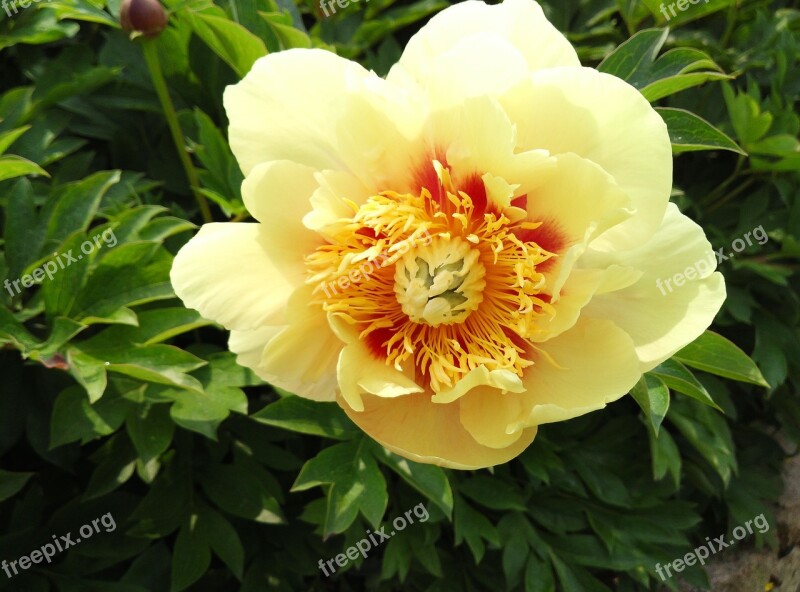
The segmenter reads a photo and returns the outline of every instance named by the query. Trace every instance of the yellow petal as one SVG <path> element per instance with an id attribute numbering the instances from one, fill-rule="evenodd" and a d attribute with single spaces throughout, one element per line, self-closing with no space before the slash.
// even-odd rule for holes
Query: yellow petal
<path id="1" fill-rule="evenodd" d="M 478 387 L 490 387 L 499 393 L 503 391 L 514 392 L 521 392 L 524 388 L 520 379 L 515 373 L 508 370 L 489 370 L 484 366 L 479 366 L 468 373 L 451 388 L 440 391 L 431 398 L 433 402 L 445 404 L 455 401 Z"/>
<path id="2" fill-rule="evenodd" d="M 574 153 L 595 163 L 612 176 L 621 190 L 631 198 L 635 215 L 609 232 L 626 239 L 632 245 L 649 238 L 658 227 L 670 195 L 672 176 L 672 161 L 671 146 L 666 126 L 661 118 L 636 89 L 618 78 L 587 68 L 554 68 L 537 72 L 499 99 L 510 118 L 517 125 L 518 150 L 545 149 L 552 154 Z"/>
<path id="3" fill-rule="evenodd" d="M 318 235 L 303 225 L 303 218 L 311 209 L 310 197 L 318 188 L 314 169 L 288 161 L 273 161 L 256 166 L 242 183 L 242 194 L 245 205 L 250 213 L 262 223 L 264 238 L 271 260 L 296 285 L 303 283 L 307 275 L 304 257 L 323 243 Z"/>
<path id="4" fill-rule="evenodd" d="M 250 330 L 266 324 L 283 323 L 285 306 L 296 285 L 278 269 L 268 255 L 268 238 L 261 224 L 231 223 L 214 223 L 205 225 L 176 255 L 170 275 L 174 290 L 187 307 L 197 310 L 206 318 L 217 322 L 229 329 Z"/>
<path id="5" fill-rule="evenodd" d="M 507 0 L 501 4 L 490 6 L 480 2 L 466 2 L 455 4 L 436 15 L 411 38 L 399 61 L 388 74 L 387 80 L 401 84 L 415 84 L 426 90 L 441 84 L 442 75 L 450 84 L 450 94 L 455 101 L 472 94 L 491 94 L 503 89 L 506 82 L 520 71 L 530 72 L 557 66 L 579 66 L 579 60 L 570 43 L 544 17 L 541 7 L 535 2 L 528 0 Z M 457 59 L 458 54 L 467 56 L 471 59 Z M 443 93 L 437 93 L 440 97 L 447 98 Z"/>
<path id="6" fill-rule="evenodd" d="M 239 363 L 252 369 L 267 382 L 303 397 L 319 401 L 334 401 L 338 388 L 336 374 L 337 360 L 343 344 L 330 329 L 324 312 L 317 307 L 308 306 L 312 290 L 308 287 L 303 287 L 295 292 L 290 300 L 287 317 L 289 324 L 277 327 L 263 327 L 250 331 L 232 331 L 229 343 L 230 350 L 237 354 Z"/>
<path id="7" fill-rule="evenodd" d="M 380 145 L 390 151 L 393 142 L 401 137 L 395 126 L 398 121 L 411 128 L 419 110 L 406 106 L 406 95 L 360 65 L 323 50 L 292 49 L 260 58 L 241 82 L 226 89 L 223 103 L 230 120 L 229 136 L 231 147 L 245 175 L 249 175 L 256 165 L 273 160 L 288 160 L 320 170 L 344 170 L 361 175 L 363 162 L 374 157 L 375 139 L 381 139 Z"/>
<path id="8" fill-rule="evenodd" d="M 535 364 L 524 371 L 523 382 L 527 391 L 521 395 L 528 415 L 517 427 L 536 425 L 570 419 L 598 409 L 626 394 L 638 380 L 641 374 L 631 338 L 612 322 L 581 318 L 572 329 L 541 345 L 547 355 L 536 356 Z M 547 359 L 552 358 L 556 365 Z"/>
<path id="9" fill-rule="evenodd" d="M 412 460 L 457 469 L 477 469 L 505 463 L 520 454 L 535 438 L 536 427 L 523 429 L 519 438 L 506 448 L 493 448 L 479 444 L 461 423 L 459 404 L 439 404 L 431 402 L 429 393 L 419 393 L 391 399 L 368 395 L 363 397 L 365 411 L 355 411 L 341 398 L 337 401 L 350 418 L 371 437 L 390 450 Z"/>
<path id="10" fill-rule="evenodd" d="M 472 390 L 459 400 L 460 410 L 460 419 L 462 424 L 478 443 L 491 448 L 502 449 L 509 447 L 522 437 L 524 432 L 521 428 L 515 425 L 523 415 L 524 398 L 514 393 L 502 394 L 495 389 L 487 387 L 480 387 Z"/>
<path id="11" fill-rule="evenodd" d="M 643 371 L 653 368 L 699 336 L 710 325 L 725 299 L 726 293 L 722 274 L 712 272 L 716 266 L 716 257 L 701 228 L 681 213 L 674 204 L 670 204 L 661 226 L 649 241 L 632 250 L 620 250 L 611 237 L 605 236 L 598 239 L 598 246 L 604 252 L 589 252 L 585 258 L 587 265 L 602 266 L 617 264 L 640 270 L 642 274 L 638 281 L 620 290 L 596 296 L 584 310 L 588 316 L 612 320 L 633 338 Z M 676 273 L 682 275 L 680 287 L 675 281 Z"/>
<path id="12" fill-rule="evenodd" d="M 331 315 L 328 322 L 340 340 L 346 343 L 340 354 L 337 366 L 338 381 L 342 399 L 348 406 L 356 411 L 363 411 L 364 407 L 362 395 L 368 394 L 388 398 L 394 398 L 424 391 L 409 375 L 372 356 L 365 344 L 351 325 L 336 315 Z"/>

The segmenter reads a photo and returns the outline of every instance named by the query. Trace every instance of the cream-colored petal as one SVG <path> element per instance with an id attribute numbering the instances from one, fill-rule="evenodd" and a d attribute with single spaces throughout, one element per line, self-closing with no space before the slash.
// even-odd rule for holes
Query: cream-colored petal
<path id="1" fill-rule="evenodd" d="M 402 60 L 392 68 L 387 78 L 392 84 L 414 89 L 424 97 L 431 110 L 444 109 L 459 105 L 466 98 L 500 94 L 526 78 L 530 71 L 522 53 L 504 38 L 487 32 L 481 32 L 456 42 L 452 47 L 423 64 L 414 64 L 415 70 L 407 70 Z"/>
<path id="2" fill-rule="evenodd" d="M 480 387 L 472 390 L 459 400 L 461 423 L 479 444 L 492 448 L 499 449 L 507 448 L 516 442 L 524 433 L 522 429 L 516 425 L 523 413 L 524 398 L 515 393 L 510 393 L 501 394 L 498 390 L 487 387 Z"/>
<path id="3" fill-rule="evenodd" d="M 264 238 L 271 261 L 296 285 L 302 284 L 307 275 L 304 258 L 324 242 L 316 233 L 304 226 L 303 219 L 312 208 L 310 198 L 319 187 L 312 168 L 289 161 L 273 161 L 255 166 L 242 185 L 243 200 L 249 212 L 262 223 Z"/>
<path id="4" fill-rule="evenodd" d="M 263 379 L 271 384 L 303 397 L 319 401 L 334 401 L 338 390 L 336 371 L 337 360 L 343 344 L 330 329 L 326 316 L 319 306 L 308 306 L 311 288 L 303 287 L 294 293 L 289 304 L 288 325 L 277 327 L 264 327 L 251 331 L 232 331 L 229 343 L 230 350 L 237 354 L 239 363 L 252 369 Z"/>
<path id="5" fill-rule="evenodd" d="M 357 175 L 385 174 L 384 168 L 402 165 L 404 136 L 401 129 L 411 138 L 418 134 L 420 111 L 410 106 L 408 93 L 394 87 L 356 63 L 324 50 L 291 49 L 260 58 L 241 82 L 225 89 L 224 103 L 230 122 L 229 136 L 231 147 L 244 173 L 248 175 L 256 165 L 273 160 L 288 160 L 320 170 L 345 170 Z M 398 163 L 392 166 L 392 157 L 397 157 Z"/>
<path id="6" fill-rule="evenodd" d="M 598 246 L 604 252 L 590 251 L 584 256 L 587 264 L 595 266 L 616 264 L 639 270 L 642 274 L 639 280 L 623 289 L 597 296 L 584 308 L 584 313 L 593 317 L 611 320 L 630 335 L 634 342 L 643 372 L 649 370 L 701 335 L 714 319 L 726 296 L 724 280 L 721 274 L 712 272 L 716 266 L 716 257 L 701 228 L 681 213 L 674 204 L 670 204 L 661 226 L 651 239 L 637 248 L 625 251 L 621 250 L 611 237 L 604 236 L 598 239 Z M 676 286 L 675 275 L 694 276 L 694 279 L 678 279 L 684 285 Z"/>
<path id="7" fill-rule="evenodd" d="M 456 101 L 482 87 L 481 94 L 491 94 L 502 89 L 505 82 L 522 68 L 529 72 L 557 66 L 579 66 L 577 54 L 565 37 L 548 22 L 539 5 L 531 0 L 507 0 L 501 4 L 491 6 L 481 2 L 464 2 L 453 5 L 435 16 L 411 38 L 399 61 L 388 74 L 387 80 L 401 84 L 415 84 L 424 89 L 440 86 L 442 75 L 452 84 L 450 92 Z M 470 59 L 457 60 L 455 48 Z M 454 72 L 448 74 L 445 66 L 450 66 Z"/>
<path id="8" fill-rule="evenodd" d="M 369 395 L 363 396 L 365 411 L 355 411 L 341 398 L 337 399 L 340 405 L 351 419 L 372 438 L 393 452 L 414 461 L 458 469 L 477 469 L 505 463 L 520 454 L 535 439 L 536 427 L 524 429 L 518 439 L 506 448 L 492 448 L 479 444 L 462 425 L 459 404 L 438 404 L 430 401 L 430 393 L 418 393 L 391 399 Z"/>
<path id="9" fill-rule="evenodd" d="M 206 318 L 216 321 L 229 329 L 250 330 L 268 324 L 279 324 L 283 322 L 286 303 L 297 285 L 284 275 L 268 256 L 268 238 L 262 225 L 253 223 L 213 223 L 202 226 L 199 232 L 177 254 L 172 266 L 170 277 L 174 290 L 188 308 L 196 309 Z"/>
<path id="10" fill-rule="evenodd" d="M 527 195 L 528 220 L 542 223 L 542 231 L 552 232 L 559 235 L 565 246 L 583 242 L 589 243 L 602 233 L 632 216 L 632 211 L 628 209 L 631 200 L 616 184 L 611 176 L 596 164 L 575 154 L 565 153 L 554 156 L 555 168 L 537 188 Z"/>
<path id="11" fill-rule="evenodd" d="M 632 339 L 612 322 L 588 319 L 582 316 L 572 329 L 540 345 L 544 353 L 534 354 L 535 364 L 524 371 L 523 382 L 527 390 L 522 396 L 527 413 L 514 428 L 566 420 L 601 408 L 627 393 L 638 380 L 641 374 Z"/>
<path id="12" fill-rule="evenodd" d="M 536 72 L 527 80 L 499 98 L 510 119 L 516 123 L 518 150 L 544 149 L 553 154 L 574 153 L 595 163 L 612 176 L 621 190 L 631 198 L 636 215 L 610 231 L 632 246 L 648 238 L 658 227 L 670 195 L 672 176 L 671 144 L 664 121 L 636 89 L 618 78 L 587 68 L 554 68 Z"/>

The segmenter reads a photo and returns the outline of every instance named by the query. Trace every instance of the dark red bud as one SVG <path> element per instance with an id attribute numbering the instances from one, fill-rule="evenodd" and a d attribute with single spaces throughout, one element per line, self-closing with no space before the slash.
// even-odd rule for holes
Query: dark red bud
<path id="1" fill-rule="evenodd" d="M 158 35 L 166 26 L 167 20 L 167 16 L 165 11 L 159 0 L 124 0 L 120 6 L 120 23 L 123 30 L 130 32 L 138 32 L 146 36 L 150 37 Z"/>

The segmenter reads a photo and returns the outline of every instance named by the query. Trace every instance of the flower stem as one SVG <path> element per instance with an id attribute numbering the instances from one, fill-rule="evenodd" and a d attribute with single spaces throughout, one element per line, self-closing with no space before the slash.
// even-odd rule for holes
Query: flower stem
<path id="1" fill-rule="evenodd" d="M 177 151 L 187 178 L 200 210 L 204 222 L 208 223 L 213 221 L 208 202 L 199 190 L 200 184 L 197 172 L 192 162 L 178 121 L 176 112 L 168 91 L 162 72 L 154 39 L 142 39 L 142 45 L 145 58 L 156 92 L 158 96 Z"/>

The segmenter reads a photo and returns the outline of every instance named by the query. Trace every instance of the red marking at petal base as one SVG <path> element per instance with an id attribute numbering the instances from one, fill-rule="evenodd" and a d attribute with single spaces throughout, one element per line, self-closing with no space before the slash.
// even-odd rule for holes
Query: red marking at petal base
<path id="1" fill-rule="evenodd" d="M 433 200 L 444 206 L 447 201 L 446 197 L 441 188 L 439 178 L 433 165 L 434 160 L 440 162 L 444 167 L 449 169 L 445 151 L 439 147 L 434 150 L 427 152 L 413 174 L 412 191 L 419 195 L 424 188 L 429 191 Z"/>
<path id="2" fill-rule="evenodd" d="M 366 345 L 373 357 L 380 360 L 385 360 L 387 356 L 386 348 L 384 344 L 394 335 L 392 328 L 379 328 L 368 334 L 365 338 Z"/>
<path id="3" fill-rule="evenodd" d="M 511 206 L 519 208 L 527 211 L 528 195 L 524 194 L 520 196 L 511 200 Z"/>
<path id="4" fill-rule="evenodd" d="M 489 205 L 485 187 L 483 180 L 478 173 L 473 173 L 458 183 L 458 190 L 467 194 L 471 199 L 475 208 L 473 216 L 478 219 L 482 218 Z"/>

